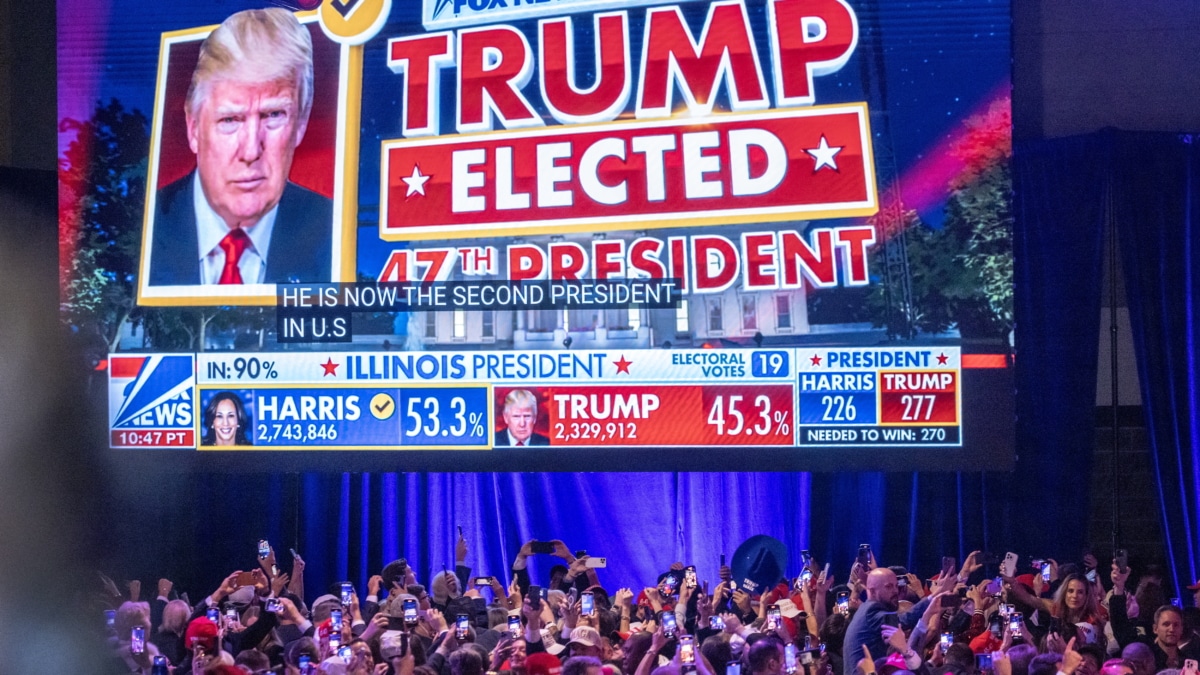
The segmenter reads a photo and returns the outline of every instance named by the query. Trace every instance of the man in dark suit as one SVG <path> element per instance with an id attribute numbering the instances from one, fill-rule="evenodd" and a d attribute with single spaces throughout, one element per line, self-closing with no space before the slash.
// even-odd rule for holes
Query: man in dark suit
<path id="1" fill-rule="evenodd" d="M 494 447 L 550 446 L 549 437 L 534 431 L 536 425 L 538 404 L 536 396 L 528 390 L 518 389 L 510 392 L 505 398 L 503 416 L 506 428 L 496 432 Z"/>
<path id="2" fill-rule="evenodd" d="M 287 181 L 296 148 L 303 139 L 311 109 L 313 72 L 311 36 L 291 12 L 279 8 L 240 11 L 227 19 L 204 41 L 185 104 L 188 142 L 196 157 L 197 170 L 157 192 L 152 231 L 149 284 L 158 285 L 248 284 L 331 281 L 333 211 L 330 199 Z"/>

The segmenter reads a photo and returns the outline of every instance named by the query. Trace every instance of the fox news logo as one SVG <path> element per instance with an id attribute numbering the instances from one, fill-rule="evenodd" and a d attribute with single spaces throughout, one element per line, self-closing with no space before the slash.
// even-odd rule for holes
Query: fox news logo
<path id="1" fill-rule="evenodd" d="M 110 429 L 160 429 L 164 430 L 193 429 L 195 418 L 195 404 L 193 398 L 195 358 L 191 355 L 152 355 L 148 356 L 114 356 L 110 358 Z"/>
<path id="2" fill-rule="evenodd" d="M 663 0 L 625 0 L 621 1 L 607 0 L 423 0 L 422 13 L 423 24 L 428 31 L 446 27 L 466 26 L 505 21 L 512 21 L 544 16 L 580 13 L 613 8 L 620 9 L 659 3 Z M 686 2 L 695 0 L 682 0 Z"/>

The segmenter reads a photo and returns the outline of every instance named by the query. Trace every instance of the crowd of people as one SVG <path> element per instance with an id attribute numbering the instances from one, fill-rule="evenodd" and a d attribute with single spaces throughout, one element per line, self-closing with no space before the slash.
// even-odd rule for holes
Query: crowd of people
<path id="1" fill-rule="evenodd" d="M 805 552 L 801 576 L 761 585 L 739 581 L 725 565 L 714 585 L 698 578 L 693 567 L 678 562 L 646 588 L 607 588 L 587 554 L 575 555 L 562 541 L 526 543 L 513 562 L 511 583 L 492 577 L 471 577 L 465 539 L 458 539 L 455 571 L 444 570 L 422 585 L 404 559 L 389 563 L 360 590 L 343 581 L 309 602 L 304 595 L 304 561 L 293 550 L 291 572 L 280 572 L 273 549 L 261 542 L 258 570 L 232 572 L 212 593 L 193 605 L 176 596 L 171 581 L 159 579 L 155 596 L 144 601 L 138 581 L 122 592 L 107 578 L 107 638 L 112 650 L 105 672 L 163 675 L 190 673 L 250 673 L 378 675 L 924 675 L 1196 675 L 1200 651 L 1200 582 L 1189 587 L 1193 596 L 1166 602 L 1161 572 L 1152 567 L 1134 570 L 1123 557 L 1102 566 L 1090 555 L 1078 563 L 1037 562 L 1029 575 L 973 552 L 961 565 L 946 557 L 938 574 L 926 579 L 901 567 L 879 567 L 867 546 L 842 581 Z M 530 578 L 526 562 L 535 554 L 561 557 L 541 586 Z"/>

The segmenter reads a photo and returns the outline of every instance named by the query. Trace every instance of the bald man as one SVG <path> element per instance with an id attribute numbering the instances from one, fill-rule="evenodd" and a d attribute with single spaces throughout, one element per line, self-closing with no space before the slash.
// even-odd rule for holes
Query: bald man
<path id="1" fill-rule="evenodd" d="M 917 603 L 904 615 L 898 616 L 900 593 L 896 575 L 889 569 L 880 567 L 870 572 L 866 584 L 867 601 L 858 608 L 846 630 L 843 653 L 844 661 L 844 675 L 855 675 L 858 662 L 864 657 L 863 646 L 867 646 L 874 658 L 881 658 L 887 655 L 887 648 L 881 633 L 882 626 L 886 624 L 895 626 L 910 627 L 921 617 L 929 603 L 928 596 Z"/>

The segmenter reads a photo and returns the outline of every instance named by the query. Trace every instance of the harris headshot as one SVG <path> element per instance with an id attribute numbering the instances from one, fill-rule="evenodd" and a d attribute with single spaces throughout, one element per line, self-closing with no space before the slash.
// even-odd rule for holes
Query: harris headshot
<path id="1" fill-rule="evenodd" d="M 314 100 L 314 43 L 311 30 L 285 9 L 244 10 L 229 17 L 203 40 L 182 102 L 174 101 L 181 110 L 163 110 L 163 141 L 159 146 L 159 178 L 190 169 L 156 191 L 149 227 L 149 286 L 212 286 L 214 295 L 238 285 L 332 281 L 334 202 L 327 196 L 290 180 L 297 151 L 309 132 Z M 334 145 L 332 136 L 316 144 L 323 147 Z M 186 134 L 186 147 L 179 147 L 183 130 Z M 167 136 L 175 129 L 174 146 Z M 174 97 L 163 94 L 167 106 Z"/>
<path id="2" fill-rule="evenodd" d="M 222 391 L 212 396 L 204 407 L 202 418 L 202 427 L 201 446 L 252 446 L 252 423 L 241 397 L 231 391 Z"/>
<path id="3" fill-rule="evenodd" d="M 505 428 L 496 431 L 494 447 L 549 446 L 550 442 L 548 437 L 535 431 L 538 414 L 538 400 L 534 393 L 525 389 L 514 389 L 505 395 L 502 412 Z"/>

